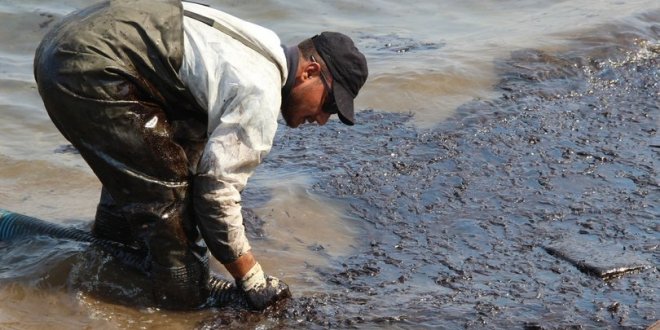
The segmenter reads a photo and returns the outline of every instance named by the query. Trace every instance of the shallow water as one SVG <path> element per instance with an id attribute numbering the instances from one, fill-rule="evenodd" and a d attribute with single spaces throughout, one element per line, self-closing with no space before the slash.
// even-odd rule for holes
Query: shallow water
<path id="1" fill-rule="evenodd" d="M 289 44 L 322 30 L 338 30 L 353 36 L 370 61 L 370 78 L 356 104 L 361 109 L 376 109 L 360 113 L 363 124 L 350 129 L 336 125 L 280 131 L 272 154 L 250 182 L 243 203 L 254 213 L 249 229 L 252 244 L 265 269 L 291 284 L 295 299 L 281 311 L 265 316 L 228 310 L 175 313 L 117 305 L 86 293 L 85 267 L 95 256 L 78 244 L 41 238 L 0 245 L 0 328 L 20 329 L 121 328 L 207 328 L 227 324 L 239 327 L 346 326 L 511 328 L 620 327 L 642 328 L 657 319 L 659 210 L 658 150 L 645 148 L 658 135 L 658 53 L 660 9 L 656 1 L 468 1 L 398 3 L 394 1 L 347 2 L 304 1 L 295 3 L 283 1 L 213 2 L 214 6 L 274 29 Z M 52 21 L 87 1 L 0 1 L 0 113 L 0 208 L 82 227 L 90 222 L 99 194 L 99 182 L 51 124 L 38 97 L 32 75 L 32 52 Z M 589 276 L 545 253 L 541 245 L 568 232 L 596 241 L 622 243 L 656 268 L 607 283 Z M 128 278 L 115 289 L 129 296 L 140 292 Z M 96 260 L 93 265 L 105 265 L 108 260 Z"/>

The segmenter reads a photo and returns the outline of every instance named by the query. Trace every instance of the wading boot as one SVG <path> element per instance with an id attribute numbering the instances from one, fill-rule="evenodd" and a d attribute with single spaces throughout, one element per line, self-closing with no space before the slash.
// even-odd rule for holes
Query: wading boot
<path id="1" fill-rule="evenodd" d="M 195 309 L 203 307 L 208 299 L 210 290 L 209 285 L 209 273 L 208 258 L 205 254 L 201 256 L 194 253 L 189 253 L 182 261 L 184 264 L 176 266 L 166 266 L 160 265 L 154 262 L 151 263 L 151 277 L 153 281 L 153 295 L 157 306 L 167 309 L 178 310 Z"/>

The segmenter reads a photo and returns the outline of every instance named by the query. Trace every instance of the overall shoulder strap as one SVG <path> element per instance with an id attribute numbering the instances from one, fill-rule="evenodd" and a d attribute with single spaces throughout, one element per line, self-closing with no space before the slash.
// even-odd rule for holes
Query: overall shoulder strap
<path id="1" fill-rule="evenodd" d="M 244 44 L 244 45 L 258 53 L 273 63 L 280 71 L 282 74 L 284 71 L 280 64 L 273 56 L 257 46 L 242 36 L 238 34 L 211 18 L 186 10 L 184 10 L 184 15 L 199 21 L 216 29 L 238 41 Z"/>

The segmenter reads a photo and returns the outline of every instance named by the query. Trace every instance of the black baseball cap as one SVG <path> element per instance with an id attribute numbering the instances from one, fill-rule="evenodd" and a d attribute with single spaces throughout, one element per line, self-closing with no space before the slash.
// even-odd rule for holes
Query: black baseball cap
<path id="1" fill-rule="evenodd" d="M 335 32 L 324 32 L 311 38 L 316 50 L 323 60 L 332 76 L 333 81 L 332 88 L 338 115 L 341 121 L 347 125 L 354 125 L 355 121 L 354 110 L 354 99 L 365 82 L 368 75 L 368 70 L 365 56 L 356 48 L 351 38 L 343 34 Z"/>

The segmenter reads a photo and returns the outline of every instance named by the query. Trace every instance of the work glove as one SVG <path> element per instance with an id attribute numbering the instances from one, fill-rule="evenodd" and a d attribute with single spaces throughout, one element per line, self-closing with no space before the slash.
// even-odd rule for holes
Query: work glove
<path id="1" fill-rule="evenodd" d="M 275 277 L 265 275 L 259 263 L 256 263 L 246 275 L 238 281 L 240 289 L 241 288 L 246 296 L 247 300 L 251 307 L 257 310 L 262 310 L 272 305 L 278 301 L 291 297 L 291 295 L 287 284 Z"/>

